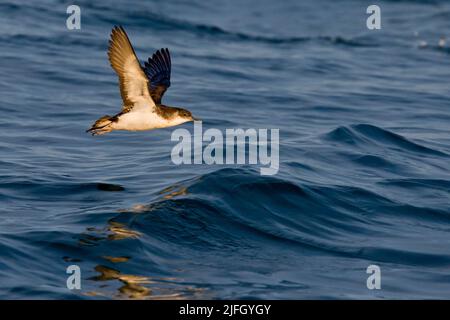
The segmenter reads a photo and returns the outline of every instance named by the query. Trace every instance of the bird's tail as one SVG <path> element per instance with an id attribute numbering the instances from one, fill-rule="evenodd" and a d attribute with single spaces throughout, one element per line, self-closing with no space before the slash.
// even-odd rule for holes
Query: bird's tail
<path id="1" fill-rule="evenodd" d="M 112 126 L 113 120 L 112 122 L 112 117 L 105 115 L 97 120 L 92 126 L 90 129 L 89 129 L 85 131 L 88 132 L 92 134 L 93 135 L 101 135 L 109 132 L 112 131 Z"/>

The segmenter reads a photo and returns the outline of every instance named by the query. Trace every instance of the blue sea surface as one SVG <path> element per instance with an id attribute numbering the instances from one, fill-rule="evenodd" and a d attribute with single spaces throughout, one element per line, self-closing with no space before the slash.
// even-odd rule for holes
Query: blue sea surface
<path id="1" fill-rule="evenodd" d="M 0 5 L 0 299 L 433 299 L 450 299 L 450 41 L 444 46 L 437 45 L 441 37 L 450 37 L 450 3 L 446 1 L 376 1 L 381 8 L 382 30 L 369 30 L 366 26 L 368 1 L 296 1 L 244 0 L 236 1 L 76 1 L 81 9 L 81 30 L 66 29 L 68 1 L 47 0 L 33 1 L 3 0 Z M 98 117 L 119 112 L 122 104 L 116 76 L 107 59 L 108 35 L 115 24 L 124 26 L 142 62 L 158 48 L 169 47 L 172 57 L 172 85 L 163 98 L 164 104 L 184 107 L 203 120 L 203 130 L 210 128 L 280 128 L 280 171 L 274 176 L 261 176 L 260 165 L 174 165 L 171 158 L 173 128 L 142 132 L 116 132 L 92 137 L 84 132 Z M 81 269 L 81 290 L 68 290 L 66 267 L 77 264 Z M 381 270 L 381 290 L 369 290 L 366 285 L 368 265 L 378 265 Z M 193 131 L 192 122 L 178 126 Z"/>

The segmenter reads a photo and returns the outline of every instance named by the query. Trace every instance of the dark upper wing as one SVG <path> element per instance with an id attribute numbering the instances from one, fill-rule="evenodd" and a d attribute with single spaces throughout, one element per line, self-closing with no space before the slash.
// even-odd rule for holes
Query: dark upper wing
<path id="1" fill-rule="evenodd" d="M 166 90 L 170 87 L 171 61 L 169 50 L 166 47 L 155 52 L 148 60 L 145 64 L 144 71 L 150 81 L 148 85 L 151 97 L 156 104 L 161 104 L 161 99 Z"/>
<path id="2" fill-rule="evenodd" d="M 121 95 L 124 102 L 124 108 L 134 105 L 137 102 L 143 99 L 151 100 L 150 93 L 147 84 L 149 82 L 137 58 L 133 48 L 124 29 L 120 26 L 112 29 L 111 38 L 109 45 L 108 56 L 112 67 L 118 75 Z"/>

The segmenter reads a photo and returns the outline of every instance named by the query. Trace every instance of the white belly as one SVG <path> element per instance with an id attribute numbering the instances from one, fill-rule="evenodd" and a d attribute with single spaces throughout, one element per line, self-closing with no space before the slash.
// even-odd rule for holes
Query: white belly
<path id="1" fill-rule="evenodd" d="M 149 108 L 143 108 L 141 109 L 133 110 L 124 114 L 120 116 L 117 122 L 113 123 L 112 128 L 114 130 L 122 130 L 137 131 L 150 130 L 159 128 L 163 128 L 173 126 L 186 122 L 176 118 L 172 120 L 170 120 L 161 117 L 155 112 Z"/>

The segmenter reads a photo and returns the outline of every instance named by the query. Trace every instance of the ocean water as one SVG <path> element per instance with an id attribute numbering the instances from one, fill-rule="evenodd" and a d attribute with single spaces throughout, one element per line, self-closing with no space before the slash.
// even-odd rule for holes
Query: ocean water
<path id="1" fill-rule="evenodd" d="M 450 298 L 450 44 L 438 46 L 439 37 L 450 37 L 450 4 L 446 1 L 376 1 L 381 8 L 382 30 L 367 30 L 366 1 L 283 1 L 253 0 L 231 1 L 114 1 L 104 2 L 76 1 L 81 9 L 81 30 L 66 29 L 66 9 L 70 1 L 43 0 L 34 2 L 3 0 L 0 7 L 0 299 L 397 299 Z M 203 120 L 203 128 L 280 128 L 280 171 L 274 176 L 261 176 L 258 165 L 174 165 L 169 154 L 176 143 L 170 139 L 173 128 L 144 132 L 115 132 L 94 138 L 84 132 L 99 116 L 119 112 L 121 104 L 117 78 L 105 56 L 111 27 L 123 24 L 142 62 L 157 49 L 168 46 L 172 54 L 172 85 L 164 97 L 165 104 L 186 107 Z M 367 290 L 367 266 L 376 264 L 381 270 L 381 290 Z M 81 290 L 68 290 L 66 267 L 77 264 L 81 270 Z M 192 131 L 192 122 L 179 126 Z"/>

